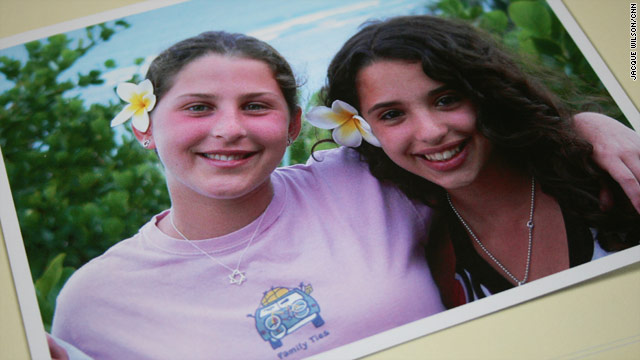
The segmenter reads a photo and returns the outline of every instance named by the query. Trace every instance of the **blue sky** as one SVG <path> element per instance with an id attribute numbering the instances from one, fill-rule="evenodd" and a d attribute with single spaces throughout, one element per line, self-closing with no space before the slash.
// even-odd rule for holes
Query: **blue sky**
<path id="1" fill-rule="evenodd" d="M 210 30 L 221 30 L 244 33 L 254 36 L 271 44 L 289 60 L 297 75 L 304 83 L 302 91 L 303 102 L 324 83 L 325 72 L 331 58 L 348 37 L 355 33 L 360 25 L 367 20 L 384 18 L 396 15 L 425 13 L 428 0 L 333 0 L 313 1 L 301 0 L 293 1 L 271 0 L 194 0 L 123 18 L 132 26 L 115 34 L 108 42 L 98 45 L 78 61 L 63 77 L 74 77 L 79 72 L 86 72 L 93 69 L 102 69 L 106 59 L 115 59 L 119 67 L 102 73 L 105 85 L 86 88 L 80 94 L 88 103 L 118 101 L 113 89 L 117 83 L 129 79 L 134 72 L 144 73 L 149 63 L 158 53 L 179 40 Z M 0 54 L 23 60 L 25 55 L 22 45 L 11 48 L 0 50 Z M 12 84 L 3 79 L 0 82 L 0 91 L 7 90 Z M 133 64 L 135 58 L 146 58 L 145 63 L 141 67 Z M 72 37 L 81 37 L 84 31 L 78 30 L 67 34 Z"/>

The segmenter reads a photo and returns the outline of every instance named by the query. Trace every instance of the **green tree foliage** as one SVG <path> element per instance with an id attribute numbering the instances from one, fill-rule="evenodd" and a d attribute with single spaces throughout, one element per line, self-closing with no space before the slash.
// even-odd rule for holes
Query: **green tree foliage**
<path id="1" fill-rule="evenodd" d="M 118 241 L 131 235 L 154 214 L 167 207 L 169 202 L 160 166 L 154 154 L 145 150 L 135 142 L 129 128 L 117 137 L 109 122 L 121 108 L 120 104 L 87 104 L 78 96 L 67 95 L 72 91 L 103 83 L 100 69 L 78 74 L 73 79 L 61 80 L 62 74 L 96 45 L 109 39 L 118 28 L 128 27 L 127 23 L 120 21 L 110 25 L 103 24 L 87 28 L 83 39 L 74 40 L 64 35 L 55 35 L 43 41 L 34 41 L 25 45 L 28 57 L 24 62 L 4 56 L 0 58 L 0 71 L 15 86 L 0 95 L 0 146 L 3 153 L 32 274 L 36 278 L 40 278 L 48 264 L 54 268 L 61 268 L 62 261 L 58 254 L 65 253 L 65 265 L 77 268 Z M 47 298 L 55 287 L 50 282 L 65 276 L 49 276 L 42 297 Z M 104 68 L 116 67 L 115 61 L 107 59 Z"/>
<path id="2" fill-rule="evenodd" d="M 524 58 L 523 66 L 531 70 L 533 65 L 548 69 L 545 73 L 564 74 L 564 77 L 553 76 L 548 78 L 546 85 L 577 109 L 601 111 L 630 125 L 611 98 L 601 82 L 563 26 L 545 1 L 537 0 L 440 0 L 428 7 L 434 14 L 462 19 L 494 35 L 507 46 Z M 596 104 L 596 107 L 586 106 Z"/>

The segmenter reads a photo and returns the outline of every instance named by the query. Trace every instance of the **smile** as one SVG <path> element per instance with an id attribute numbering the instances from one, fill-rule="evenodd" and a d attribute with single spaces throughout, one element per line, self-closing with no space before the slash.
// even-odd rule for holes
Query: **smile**
<path id="1" fill-rule="evenodd" d="M 466 143 L 462 143 L 455 147 L 456 148 L 446 150 L 442 152 L 435 153 L 429 154 L 423 154 L 422 156 L 429 161 L 433 161 L 435 162 L 442 161 L 446 161 L 450 159 L 456 155 L 461 151 L 465 144 Z"/>
<path id="2" fill-rule="evenodd" d="M 219 161 L 228 162 L 240 160 L 245 159 L 253 155 L 254 153 L 232 154 L 209 153 L 201 153 L 202 156 L 209 159 Z"/>

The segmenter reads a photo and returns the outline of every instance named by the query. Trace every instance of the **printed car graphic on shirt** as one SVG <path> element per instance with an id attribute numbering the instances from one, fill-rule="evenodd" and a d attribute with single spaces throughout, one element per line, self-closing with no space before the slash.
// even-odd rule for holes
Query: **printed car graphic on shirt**
<path id="1" fill-rule="evenodd" d="M 279 348 L 282 344 L 282 339 L 287 335 L 295 331 L 306 324 L 310 322 L 317 328 L 323 325 L 324 321 L 320 315 L 320 309 L 318 304 L 314 298 L 309 295 L 313 290 L 310 284 L 306 285 L 301 283 L 298 288 L 293 288 L 277 287 L 265 292 L 261 302 L 261 306 L 256 310 L 255 315 L 247 315 L 250 317 L 254 317 L 257 330 L 264 340 L 269 342 L 273 349 Z"/>

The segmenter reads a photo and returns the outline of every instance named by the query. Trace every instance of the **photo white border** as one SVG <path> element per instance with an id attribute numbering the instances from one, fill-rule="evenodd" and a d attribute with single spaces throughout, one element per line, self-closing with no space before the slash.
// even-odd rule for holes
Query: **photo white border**
<path id="1" fill-rule="evenodd" d="M 45 359 L 49 356 L 44 327 L 38 305 L 35 291 L 20 230 L 19 224 L 4 162 L 4 158 L 0 148 L 0 200 L 0 225 L 15 288 L 15 292 L 20 306 L 20 311 L 26 338 L 32 358 L 39 359 Z"/>
<path id="2" fill-rule="evenodd" d="M 640 246 L 636 247 L 557 273 L 516 288 L 434 315 L 311 357 L 313 359 L 355 358 L 365 356 L 406 342 L 510 307 L 557 291 L 640 261 Z M 3 159 L 0 151 L 0 197 L 4 200 L 0 206 L 0 223 L 15 286 L 30 352 L 32 358 L 49 358 L 49 353 L 31 276 Z M 569 11 L 562 0 L 546 0 L 586 58 L 620 109 L 636 130 L 640 131 L 640 113 Z M 69 31 L 183 2 L 188 0 L 151 0 L 120 8 L 103 12 L 0 39 L 0 49 L 6 48 L 55 34 Z"/>

